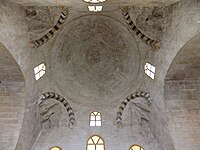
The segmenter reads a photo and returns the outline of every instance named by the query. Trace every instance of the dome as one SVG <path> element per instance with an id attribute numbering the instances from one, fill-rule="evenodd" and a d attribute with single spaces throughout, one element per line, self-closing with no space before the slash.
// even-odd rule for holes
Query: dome
<path id="1" fill-rule="evenodd" d="M 139 55 L 133 35 L 129 32 L 127 28 L 118 21 L 110 17 L 102 15 L 86 15 L 67 24 L 60 34 L 58 39 L 55 42 L 51 54 L 51 73 L 56 83 L 65 96 L 69 99 L 80 104 L 99 105 L 103 103 L 115 101 L 125 97 L 127 92 L 132 89 L 136 82 L 139 69 Z"/>

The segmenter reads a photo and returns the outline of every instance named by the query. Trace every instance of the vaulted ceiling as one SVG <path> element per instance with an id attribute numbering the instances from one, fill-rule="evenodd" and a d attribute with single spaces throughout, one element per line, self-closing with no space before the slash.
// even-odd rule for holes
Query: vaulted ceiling
<path id="1" fill-rule="evenodd" d="M 193 48 L 190 43 L 191 39 L 200 32 L 200 1 L 194 0 L 111 0 L 98 4 L 103 6 L 103 12 L 89 12 L 87 6 L 91 4 L 78 0 L 0 0 L 0 36 L 1 48 L 8 53 L 1 52 L 0 63 L 5 65 L 0 65 L 0 76 L 3 83 L 10 79 L 18 83 L 12 83 L 14 89 L 10 88 L 10 84 L 5 85 L 0 93 L 7 100 L 11 95 L 12 101 L 8 103 L 0 99 L 0 105 L 4 107 L 8 105 L 8 109 L 0 107 L 0 111 L 8 111 L 20 112 L 18 116 L 14 115 L 14 121 L 1 115 L 0 119 L 6 122 L 14 122 L 17 128 L 8 133 L 11 147 L 7 147 L 8 143 L 0 144 L 10 150 L 29 150 L 48 149 L 52 146 L 58 144 L 64 149 L 74 149 L 74 144 L 78 150 L 85 146 L 85 140 L 92 134 L 103 134 L 107 143 L 112 143 L 116 150 L 128 149 L 133 142 L 141 142 L 146 150 L 150 149 L 163 150 L 183 150 L 187 141 L 187 148 L 191 147 L 195 150 L 199 150 L 200 142 L 199 134 L 195 132 L 194 128 L 199 129 L 198 122 L 191 121 L 193 126 L 187 130 L 190 136 L 184 144 L 177 131 L 180 124 L 185 122 L 174 122 L 173 113 L 177 113 L 182 117 L 180 112 L 184 112 L 186 117 L 196 114 L 194 119 L 198 118 L 199 108 L 197 97 L 199 91 L 181 89 L 184 98 L 193 97 L 196 105 L 192 104 L 191 112 L 183 107 L 178 111 L 173 107 L 174 103 L 179 104 L 179 99 L 173 99 L 179 94 L 173 93 L 179 83 L 178 79 L 184 79 L 189 76 L 197 82 L 199 78 L 195 69 L 199 67 L 198 45 L 199 37 L 192 41 Z M 152 101 L 147 120 L 148 130 L 146 135 L 133 124 L 142 118 L 136 119 L 133 104 L 124 111 L 124 128 L 118 129 L 115 120 L 118 108 L 123 109 L 126 105 L 126 97 L 133 93 L 144 90 L 150 93 Z M 54 108 L 50 106 L 45 108 L 52 111 L 53 117 L 48 120 L 54 126 L 61 122 L 62 127 L 46 129 L 42 125 L 40 107 L 37 100 L 41 98 L 41 93 L 50 92 L 45 99 L 50 99 L 46 106 L 57 103 L 61 99 L 63 105 L 58 105 Z M 105 127 L 100 130 L 88 128 L 88 115 L 93 109 L 103 111 Z M 43 62 L 46 66 L 46 74 L 39 80 L 35 82 L 33 68 Z M 144 65 L 147 61 L 156 67 L 155 81 L 144 74 Z M 75 124 L 72 130 L 67 125 L 71 111 L 75 116 Z M 8 96 L 5 89 L 15 93 Z M 178 53 L 186 43 L 185 51 Z M 6 139 L 0 135 L 0 143 Z M 191 87 L 190 82 L 182 86 Z M 65 104 L 68 112 L 63 112 Z M 170 84 L 177 78 L 177 83 Z M 180 102 L 183 106 L 189 103 Z M 189 68 L 194 76 L 190 76 Z M 79 140 L 79 144 L 72 142 Z M 58 95 L 64 97 L 59 99 Z M 15 103 L 17 108 L 13 109 Z M 191 94 L 195 93 L 194 98 Z M 180 133 L 184 136 L 185 132 Z M 122 139 L 123 143 L 119 143 Z"/>

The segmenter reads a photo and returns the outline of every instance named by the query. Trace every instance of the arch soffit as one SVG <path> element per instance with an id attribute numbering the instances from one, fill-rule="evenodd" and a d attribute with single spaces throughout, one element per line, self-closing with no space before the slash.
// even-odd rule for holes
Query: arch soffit
<path id="1" fill-rule="evenodd" d="M 3 65 L 7 66 L 5 65 L 12 66 L 12 71 L 14 67 L 14 71 L 16 71 L 15 74 L 16 75 L 20 78 L 17 78 L 21 80 L 19 81 L 25 81 L 24 74 L 23 76 L 23 71 L 22 71 L 20 66 L 17 61 L 13 56 L 11 52 L 10 53 L 9 49 L 5 48 L 7 47 L 3 45 L 1 41 L 0 44 L 0 48 L 1 56 L 1 60 L 4 61 L 6 61 L 6 64 Z M 12 77 L 12 73 L 8 74 L 8 75 Z M 2 59 L 6 59 L 4 60 L 2 60 Z M 8 67 L 7 69 L 9 70 Z M 0 62 L 1 64 L 1 61 Z"/>
<path id="2" fill-rule="evenodd" d="M 7 54 L 9 58 L 9 59 L 13 60 L 11 61 L 15 63 L 17 67 L 15 68 L 18 69 L 18 70 L 21 74 L 20 73 L 21 77 L 19 78 L 23 78 L 24 82 L 25 80 L 25 79 L 24 75 L 23 70 L 19 64 L 19 63 L 16 59 L 14 53 L 10 50 L 8 48 L 5 44 L 4 45 L 2 41 L 0 41 L 0 50 L 2 50 L 6 56 Z M 2 53 L 1 54 L 2 56 Z"/>
<path id="3" fill-rule="evenodd" d="M 165 79 L 167 78 L 169 71 L 173 66 L 176 62 L 181 56 L 180 57 L 181 53 L 182 53 L 186 50 L 188 49 L 192 49 L 195 48 L 196 44 L 198 44 L 199 41 L 200 43 L 200 32 L 198 33 L 188 40 L 177 53 L 176 53 L 169 66 L 167 69 L 167 72 L 164 78 Z M 189 55 L 188 56 L 185 55 L 187 58 Z M 200 52 L 199 53 L 200 55 Z"/>

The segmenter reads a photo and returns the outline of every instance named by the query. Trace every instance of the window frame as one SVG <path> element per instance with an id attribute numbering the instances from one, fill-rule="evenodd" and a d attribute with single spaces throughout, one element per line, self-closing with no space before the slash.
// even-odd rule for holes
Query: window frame
<path id="1" fill-rule="evenodd" d="M 132 149 L 135 145 L 136 146 L 140 148 L 140 150 L 144 150 L 145 149 L 141 146 L 137 144 L 133 144 L 129 149 L 130 150 L 134 150 Z"/>
<path id="2" fill-rule="evenodd" d="M 87 141 L 86 148 L 86 150 L 88 150 L 88 145 L 95 145 L 95 149 L 93 150 L 97 150 L 96 145 L 103 145 L 104 150 L 105 150 L 105 143 L 104 139 L 100 136 L 95 134 L 95 135 L 90 136 Z M 93 137 L 95 136 L 99 137 L 99 138 L 98 142 L 101 138 L 102 142 L 103 140 L 103 144 L 97 144 L 99 143 L 95 144 L 88 144 L 88 143 L 91 138 L 93 142 L 94 142 L 92 138 Z"/>
<path id="3" fill-rule="evenodd" d="M 37 81 L 41 78 L 46 74 L 46 66 L 44 62 L 41 63 L 40 64 L 34 67 L 33 72 L 34 72 L 35 79 Z M 41 66 L 42 65 L 42 69 L 41 70 L 39 70 L 39 66 Z M 44 74 L 40 75 L 41 72 L 44 72 Z M 37 78 L 36 76 L 39 75 L 39 78 Z M 36 71 L 36 70 L 38 70 Z M 37 69 L 36 69 L 37 68 Z"/>
<path id="4" fill-rule="evenodd" d="M 103 10 L 103 6 L 99 5 L 89 5 L 88 8 L 89 11 L 92 12 L 101 12 Z"/>
<path id="5" fill-rule="evenodd" d="M 101 112 L 97 111 L 93 111 L 89 114 L 89 126 L 91 127 L 101 127 L 102 125 L 102 116 Z M 96 120 L 91 120 L 91 117 L 93 113 L 97 112 L 96 113 L 98 114 L 96 116 L 94 113 L 95 119 Z M 99 117 L 100 115 L 100 120 L 97 120 L 96 117 L 99 113 L 100 114 Z M 101 125 L 99 126 L 97 126 L 96 122 L 97 124 L 97 121 L 100 121 L 101 123 Z M 95 125 L 93 126 L 91 126 L 91 121 L 94 121 L 95 123 Z"/>
<path id="6" fill-rule="evenodd" d="M 52 147 L 48 150 L 52 150 L 54 148 L 59 148 L 57 149 L 62 150 L 62 148 L 58 146 L 54 146 Z"/>
<path id="7" fill-rule="evenodd" d="M 156 67 L 150 63 L 148 62 L 146 62 L 144 66 L 144 73 L 149 77 L 154 80 L 155 79 Z M 150 73 L 150 75 L 147 74 L 147 71 L 151 72 Z M 147 67 L 150 66 L 150 68 Z M 154 72 L 153 69 L 152 68 L 154 68 Z M 151 76 L 152 73 L 153 76 Z"/>
<path id="8" fill-rule="evenodd" d="M 106 0 L 97 0 L 97 2 L 93 2 L 93 0 L 83 0 L 83 2 L 93 4 L 97 4 L 102 3 L 108 1 Z"/>

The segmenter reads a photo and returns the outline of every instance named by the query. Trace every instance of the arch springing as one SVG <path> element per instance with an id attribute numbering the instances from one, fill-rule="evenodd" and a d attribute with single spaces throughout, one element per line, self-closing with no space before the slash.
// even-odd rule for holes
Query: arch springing
<path id="1" fill-rule="evenodd" d="M 60 95 L 53 92 L 45 92 L 47 93 L 43 93 L 40 97 L 38 101 L 39 106 L 41 106 L 42 102 L 47 99 L 50 99 L 51 98 L 56 100 L 62 103 L 66 109 L 69 117 L 69 127 L 73 127 L 75 123 L 75 115 L 72 108 L 69 103 L 68 103 L 64 97 L 60 96 Z"/>
<path id="2" fill-rule="evenodd" d="M 87 142 L 87 145 L 86 150 L 105 150 L 105 144 L 103 139 L 97 135 L 93 135 L 95 136 L 90 137 Z"/>
<path id="3" fill-rule="evenodd" d="M 149 93 L 144 91 L 139 91 L 141 92 L 137 92 L 133 94 L 132 94 L 125 99 L 121 104 L 118 109 L 116 120 L 117 125 L 118 127 L 122 127 L 123 123 L 122 122 L 122 117 L 124 110 L 130 101 L 138 97 L 141 97 L 146 99 L 149 103 L 150 104 L 151 104 L 150 95 Z"/>

